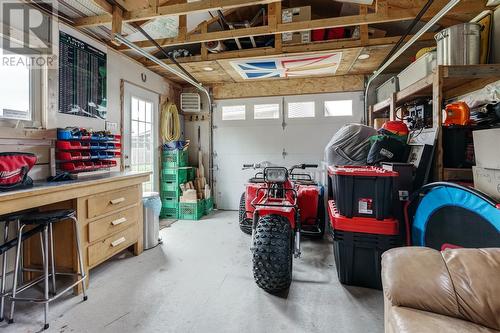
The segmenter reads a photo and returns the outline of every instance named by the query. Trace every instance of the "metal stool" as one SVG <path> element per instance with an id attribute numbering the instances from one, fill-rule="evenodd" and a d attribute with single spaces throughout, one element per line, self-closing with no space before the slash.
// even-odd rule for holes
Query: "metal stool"
<path id="1" fill-rule="evenodd" d="M 9 235 L 10 223 L 16 222 L 18 229 L 20 226 L 20 219 L 24 217 L 26 213 L 34 212 L 31 209 L 30 211 L 26 211 L 9 214 L 4 215 L 0 216 L 0 223 L 4 223 L 4 235 L 3 242 L 0 247 L 0 254 L 2 258 L 2 270 L 0 290 L 0 322 L 4 320 L 4 313 L 6 292 L 7 262 L 7 251 L 17 246 L 17 238 L 13 239 L 9 241 Z M 39 232 L 41 228 L 37 230 L 33 230 L 23 235 L 23 241 Z"/>
<path id="2" fill-rule="evenodd" d="M 14 280 L 11 298 L 11 304 L 9 324 L 14 322 L 15 301 L 24 301 L 44 304 L 44 330 L 49 328 L 48 319 L 49 303 L 55 300 L 78 284 L 82 283 L 83 300 L 87 301 L 85 281 L 86 276 L 83 265 L 82 252 L 80 244 L 80 238 L 78 224 L 74 210 L 54 210 L 52 211 L 42 212 L 26 215 L 20 219 L 20 223 L 17 240 L 23 239 L 23 229 L 29 225 L 36 226 L 35 229 L 39 229 L 42 245 L 43 270 L 38 270 L 30 269 L 29 271 L 43 272 L 43 275 L 18 288 L 18 278 L 21 247 L 22 241 L 15 242 L 17 247 L 14 274 Z M 53 250 L 53 224 L 70 218 L 73 222 L 75 234 L 80 273 L 63 273 L 55 272 L 55 266 Z M 16 297 L 18 293 L 22 292 L 42 281 L 44 282 L 44 298 L 22 298 Z M 77 277 L 77 281 L 72 284 L 62 291 L 58 293 L 56 292 L 55 275 L 69 275 Z M 49 298 L 49 278 L 52 278 L 52 286 L 53 296 Z M 49 250 L 51 253 L 51 272 L 49 275 Z M 49 248 L 49 236 L 50 238 L 50 251 Z"/>

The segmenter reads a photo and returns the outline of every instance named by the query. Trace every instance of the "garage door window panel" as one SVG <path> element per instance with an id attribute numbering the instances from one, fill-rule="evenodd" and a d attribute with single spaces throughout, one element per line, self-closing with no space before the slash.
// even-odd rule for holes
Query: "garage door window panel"
<path id="1" fill-rule="evenodd" d="M 253 108 L 254 110 L 254 119 L 258 120 L 273 119 L 279 119 L 280 117 L 280 105 L 278 104 L 255 104 Z"/>
<path id="2" fill-rule="evenodd" d="M 314 118 L 316 114 L 315 109 L 315 102 L 313 101 L 308 101 L 306 102 L 289 102 L 288 105 L 288 118 L 292 119 L 301 118 Z"/>
<path id="3" fill-rule="evenodd" d="M 227 121 L 241 120 L 245 120 L 246 118 L 246 106 L 244 105 L 234 105 L 230 106 L 223 106 L 222 109 L 222 120 Z"/>
<path id="4" fill-rule="evenodd" d="M 351 100 L 337 100 L 333 101 L 325 101 L 324 104 L 324 116 L 327 117 L 336 117 L 349 116 L 353 116 L 353 101 Z"/>

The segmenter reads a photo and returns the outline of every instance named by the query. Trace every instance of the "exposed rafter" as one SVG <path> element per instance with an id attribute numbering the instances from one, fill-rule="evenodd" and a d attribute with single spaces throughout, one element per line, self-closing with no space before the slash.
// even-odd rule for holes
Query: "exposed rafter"
<path id="1" fill-rule="evenodd" d="M 281 50 L 269 47 L 265 48 L 230 51 L 219 53 L 210 53 L 205 60 L 200 56 L 196 56 L 181 58 L 176 60 L 181 63 L 189 63 L 207 60 L 209 61 L 229 59 L 260 57 L 299 53 L 303 53 L 324 51 L 356 48 L 365 47 L 381 46 L 394 45 L 401 37 L 395 36 L 393 37 L 374 38 L 366 41 L 348 39 L 297 45 L 283 45 Z M 434 41 L 434 33 L 425 33 L 418 41 Z M 149 61 L 142 62 L 147 68 L 155 68 L 157 65 Z M 169 60 L 164 60 L 165 63 L 169 64 L 173 63 Z M 411 35 L 405 39 L 408 40 L 413 36 Z"/>
<path id="2" fill-rule="evenodd" d="M 220 40 L 275 34 L 280 34 L 288 32 L 314 30 L 314 29 L 356 26 L 362 24 L 374 24 L 410 20 L 414 18 L 420 10 L 420 8 L 411 8 L 407 9 L 395 8 L 387 8 L 387 11 L 383 10 L 379 10 L 375 13 L 337 17 L 300 22 L 284 23 L 273 25 L 255 27 L 195 34 L 189 34 L 184 38 L 179 37 L 160 39 L 156 41 L 164 47 Z M 463 13 L 478 12 L 485 8 L 484 2 L 475 0 L 463 0 L 461 5 L 452 10 L 451 13 Z M 431 8 L 423 18 L 425 19 L 433 16 L 448 1 L 444 0 L 438 0 Z M 140 41 L 135 43 L 138 46 L 144 48 L 153 46 L 150 41 Z M 119 49 L 124 50 L 128 48 L 124 46 Z"/>
<path id="3" fill-rule="evenodd" d="M 110 3 L 105 0 L 93 0 L 94 3 L 104 11 L 108 14 L 108 17 L 111 17 L 113 11 L 113 7 Z"/>
<path id="4" fill-rule="evenodd" d="M 127 11 L 123 13 L 123 22 L 130 22 L 150 20 L 157 17 L 183 15 L 191 13 L 204 12 L 214 10 L 221 10 L 254 5 L 267 4 L 282 1 L 280 0 L 205 0 L 201 1 L 160 6 L 155 9 L 151 8 L 141 10 Z M 87 17 L 75 19 L 73 25 L 76 27 L 87 27 L 103 25 L 111 23 L 111 15 L 98 15 L 100 16 Z M 98 0 L 104 2 L 106 0 Z"/>

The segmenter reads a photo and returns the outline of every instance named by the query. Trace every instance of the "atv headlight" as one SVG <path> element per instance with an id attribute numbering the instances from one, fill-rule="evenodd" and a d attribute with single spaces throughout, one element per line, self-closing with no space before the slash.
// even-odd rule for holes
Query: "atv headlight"
<path id="1" fill-rule="evenodd" d="M 277 168 L 269 167 L 264 170 L 264 177 L 266 182 L 277 183 L 284 183 L 287 179 L 288 170 L 285 168 Z"/>

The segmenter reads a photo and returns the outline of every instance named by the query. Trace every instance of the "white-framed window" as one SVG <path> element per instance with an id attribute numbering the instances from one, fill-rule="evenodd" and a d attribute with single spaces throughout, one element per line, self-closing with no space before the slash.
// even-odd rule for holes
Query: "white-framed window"
<path id="1" fill-rule="evenodd" d="M 325 101 L 324 104 L 324 115 L 325 117 L 348 116 L 352 116 L 353 114 L 353 101 L 351 100 L 337 100 L 333 101 Z"/>
<path id="2" fill-rule="evenodd" d="M 315 102 L 313 101 L 308 101 L 304 102 L 289 102 L 288 105 L 288 118 L 311 118 L 315 117 Z"/>
<path id="3" fill-rule="evenodd" d="M 133 96 L 131 99 L 131 160 L 130 164 L 131 170 L 141 172 L 145 171 L 154 172 L 154 159 L 155 153 L 153 123 L 153 104 L 149 101 L 143 100 Z M 151 177 L 149 182 L 143 183 L 143 192 L 152 192 L 154 188 L 153 177 Z"/>
<path id="4" fill-rule="evenodd" d="M 244 105 L 233 105 L 229 106 L 223 106 L 222 109 L 222 120 L 245 120 L 246 118 L 246 106 Z"/>
<path id="5" fill-rule="evenodd" d="M 9 62 L 0 61 L 0 126 L 6 126 L 11 127 L 14 122 L 22 121 L 28 125 L 37 127 L 41 125 L 41 117 L 42 107 L 41 103 L 42 69 L 31 69 L 23 64 L 30 63 L 28 57 L 5 52 L 0 47 L 0 56 L 5 55 L 9 57 Z"/>
<path id="6" fill-rule="evenodd" d="M 279 119 L 280 117 L 280 105 L 278 104 L 254 104 L 254 119 L 260 120 L 265 119 Z"/>

